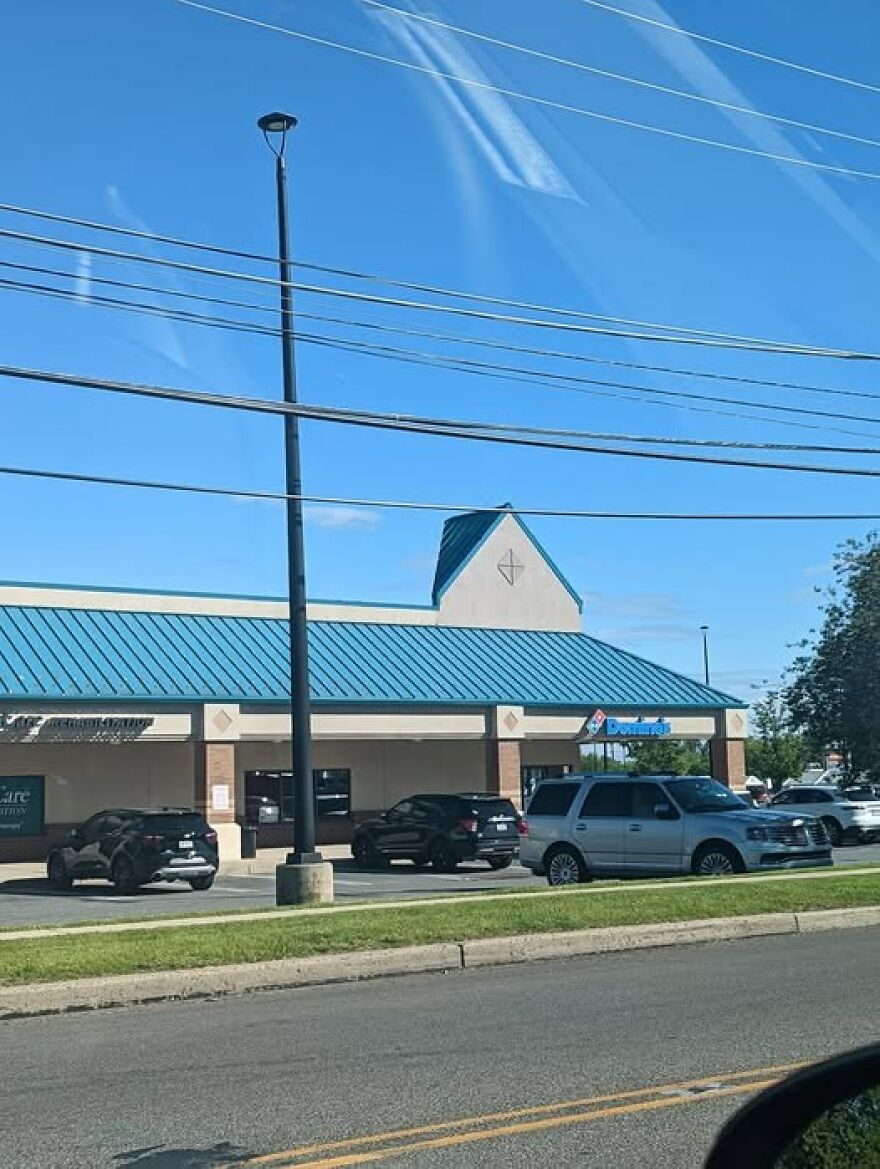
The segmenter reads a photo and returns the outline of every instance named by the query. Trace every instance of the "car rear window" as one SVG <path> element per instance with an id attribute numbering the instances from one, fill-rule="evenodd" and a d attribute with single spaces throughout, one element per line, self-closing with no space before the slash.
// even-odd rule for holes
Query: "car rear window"
<path id="1" fill-rule="evenodd" d="M 145 829 L 152 833 L 167 835 L 191 832 L 198 834 L 206 833 L 209 828 L 204 818 L 199 813 L 165 813 L 141 817 L 141 823 Z"/>
<path id="2" fill-rule="evenodd" d="M 467 812 L 482 818 L 501 816 L 516 817 L 517 813 L 515 808 L 511 801 L 507 799 L 480 798 L 472 799 L 468 797 L 461 800 L 460 807 L 463 812 Z"/>
<path id="3" fill-rule="evenodd" d="M 528 806 L 527 813 L 528 817 L 545 816 L 566 816 L 579 789 L 579 783 L 548 783 L 539 785 Z"/>

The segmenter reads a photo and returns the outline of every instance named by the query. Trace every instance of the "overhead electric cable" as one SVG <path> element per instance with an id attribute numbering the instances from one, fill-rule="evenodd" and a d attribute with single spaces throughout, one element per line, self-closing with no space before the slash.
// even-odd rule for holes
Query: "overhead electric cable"
<path id="1" fill-rule="evenodd" d="M 880 418 L 764 402 L 760 402 L 613 381 L 480 361 L 474 359 L 418 351 L 317 334 L 299 333 L 298 338 L 302 343 L 359 353 L 364 355 L 439 367 L 555 388 L 570 389 L 593 386 L 633 391 L 646 396 L 741 406 L 795 415 L 880 425 Z M 91 294 L 88 303 L 104 308 L 126 311 L 230 331 L 269 336 L 280 336 L 280 328 L 126 300 Z M 61 289 L 0 278 L 0 289 L 76 301 L 82 300 L 81 294 L 74 290 Z M 760 421 L 773 421 L 757 415 L 739 415 Z"/>
<path id="2" fill-rule="evenodd" d="M 597 0 L 580 0 L 580 2 L 631 20 L 653 26 L 674 34 L 679 35 L 769 63 L 827 80 L 880 94 L 880 86 L 752 49 L 690 30 L 685 29 L 675 24 L 664 22 Z"/>
<path id="3" fill-rule="evenodd" d="M 312 505 L 343 506 L 452 513 L 476 511 L 499 514 L 510 512 L 533 517 L 614 520 L 737 522 L 813 522 L 836 521 L 872 522 L 880 519 L 880 513 L 724 513 L 622 512 L 542 508 L 512 508 L 474 504 L 445 503 L 290 494 L 241 488 L 230 488 L 118 477 L 0 465 L 0 475 L 45 479 L 86 484 L 178 492 L 266 501 L 283 501 L 295 499 Z"/>
<path id="4" fill-rule="evenodd" d="M 367 6 L 393 14 L 403 19 L 416 21 L 511 51 L 575 70 L 746 116 L 762 119 L 794 128 L 874 147 L 880 147 L 880 140 L 763 111 L 751 106 L 744 106 L 609 70 L 488 35 L 420 13 L 404 10 L 378 0 L 360 0 Z"/>
<path id="5" fill-rule="evenodd" d="M 839 166 L 790 155 L 776 153 L 674 130 L 665 127 L 616 116 L 488 83 L 357 47 L 344 43 L 275 25 L 192 0 L 174 0 L 179 4 L 266 30 L 276 32 L 304 41 L 409 70 L 498 94 L 503 96 L 611 124 L 722 150 L 829 173 L 875 180 L 880 179 L 880 173 Z"/>
<path id="6" fill-rule="evenodd" d="M 879 361 L 880 353 L 855 351 L 799 345 L 794 343 L 756 342 L 743 343 L 719 339 L 712 335 L 706 336 L 657 334 L 601 328 L 568 322 L 487 312 L 475 309 L 374 295 L 293 281 L 289 286 L 297 291 L 392 307 L 426 311 L 481 320 L 632 340 L 788 355 Z M 274 278 L 192 264 L 182 261 L 75 243 L 71 241 L 0 229 L 0 237 L 81 253 L 86 252 L 110 258 L 162 266 L 205 275 L 273 286 L 278 286 L 281 282 Z"/>
<path id="7" fill-rule="evenodd" d="M 503 444 L 669 462 L 865 478 L 880 478 L 880 469 L 818 464 L 796 464 L 662 451 L 602 446 L 556 439 L 552 431 L 502 424 L 355 410 L 304 403 L 291 403 L 128 382 L 2 365 L 0 376 L 202 405 L 280 415 L 289 415 L 317 421 Z M 587 436 L 587 432 L 555 432 L 561 434 L 576 434 Z"/>

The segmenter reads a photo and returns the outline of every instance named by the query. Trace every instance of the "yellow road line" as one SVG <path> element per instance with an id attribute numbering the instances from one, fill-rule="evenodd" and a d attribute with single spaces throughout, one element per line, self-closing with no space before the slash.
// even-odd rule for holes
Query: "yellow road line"
<path id="1" fill-rule="evenodd" d="M 802 1061 L 777 1065 L 618 1092 L 466 1117 L 414 1127 L 403 1128 L 351 1138 L 308 1144 L 277 1152 L 255 1156 L 239 1162 L 230 1163 L 220 1169 L 255 1169 L 260 1166 L 281 1166 L 305 1156 L 355 1149 L 413 1137 L 424 1137 L 453 1130 L 544 1116 L 569 1110 L 633 1100 L 665 1093 L 704 1087 L 719 1082 L 726 1084 L 745 1079 L 770 1076 L 776 1079 L 803 1066 Z"/>
<path id="2" fill-rule="evenodd" d="M 295 1169 L 341 1169 L 345 1167 L 370 1163 L 421 1150 L 451 1148 L 482 1141 L 533 1133 L 576 1124 L 584 1124 L 606 1118 L 666 1109 L 703 1100 L 727 1097 L 758 1091 L 776 1082 L 775 1078 L 749 1082 L 696 1095 L 669 1096 L 599 1109 L 591 1111 L 516 1123 L 498 1127 L 451 1134 L 447 1136 L 424 1139 L 408 1143 L 305 1162 L 296 1160 Z M 287 1162 L 287 1167 L 294 1168 L 294 1162 Z"/>

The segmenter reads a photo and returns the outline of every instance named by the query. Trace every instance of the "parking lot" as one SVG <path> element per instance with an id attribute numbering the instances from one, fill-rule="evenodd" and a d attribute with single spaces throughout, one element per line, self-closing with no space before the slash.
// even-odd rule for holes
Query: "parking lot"
<path id="1" fill-rule="evenodd" d="M 275 879 L 272 873 L 220 875 L 211 891 L 197 893 L 184 884 L 146 886 L 135 895 L 120 895 L 104 881 L 79 882 L 70 892 L 55 892 L 34 868 L 33 875 L 4 878 L 0 870 L 0 928 L 172 915 L 181 916 L 208 911 L 249 910 L 272 907 L 275 903 Z M 361 871 L 349 859 L 334 859 L 336 897 L 338 901 L 407 898 L 547 887 L 543 878 L 536 878 L 519 865 L 495 873 L 481 863 L 462 864 L 455 873 L 436 873 L 429 869 L 417 869 L 407 862 L 397 862 L 385 870 Z M 880 864 L 880 844 L 846 847 L 834 850 L 835 865 Z"/>

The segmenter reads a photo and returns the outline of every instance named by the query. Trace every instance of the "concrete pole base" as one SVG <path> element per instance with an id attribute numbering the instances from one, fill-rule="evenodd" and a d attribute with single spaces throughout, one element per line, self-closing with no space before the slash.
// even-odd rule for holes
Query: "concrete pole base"
<path id="1" fill-rule="evenodd" d="M 285 905 L 299 905 L 332 904 L 334 900 L 333 871 L 332 864 L 325 862 L 314 863 L 291 863 L 281 864 L 276 867 L 276 904 L 280 906 Z"/>

